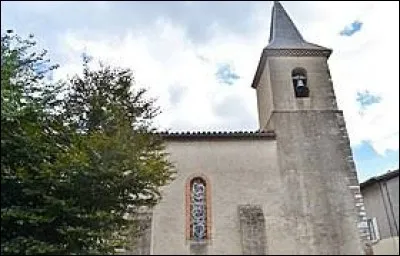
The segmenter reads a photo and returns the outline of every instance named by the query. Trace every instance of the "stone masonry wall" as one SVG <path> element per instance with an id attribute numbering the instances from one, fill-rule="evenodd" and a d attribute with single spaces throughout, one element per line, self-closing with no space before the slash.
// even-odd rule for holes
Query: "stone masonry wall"
<path id="1" fill-rule="evenodd" d="M 135 218 L 137 222 L 137 226 L 138 228 L 135 233 L 132 239 L 132 247 L 127 254 L 134 255 L 150 255 L 151 251 L 151 235 L 152 211 L 149 209 L 147 209 L 142 211 L 135 213 Z"/>
<path id="2" fill-rule="evenodd" d="M 357 215 L 357 226 L 359 230 L 360 238 L 364 245 L 366 251 L 370 247 L 368 243 L 369 231 L 367 224 L 367 216 L 362 194 L 361 193 L 359 183 L 357 176 L 356 168 L 352 154 L 350 143 L 343 114 L 340 111 L 337 115 L 337 119 L 341 137 L 342 137 L 341 143 L 343 144 L 344 149 L 344 153 L 347 155 L 346 160 L 348 167 L 349 172 L 348 173 L 349 184 L 348 186 L 353 195 L 354 203 L 356 209 Z"/>
<path id="3" fill-rule="evenodd" d="M 275 111 L 272 116 L 274 125 L 276 129 L 280 169 L 283 180 L 283 188 L 285 195 L 284 215 L 288 217 L 288 225 L 293 228 L 296 247 L 295 254 L 320 254 L 324 255 L 337 254 L 363 254 L 362 238 L 365 236 L 364 219 L 365 212 L 363 211 L 362 198 L 357 188 L 358 184 L 350 147 L 344 124 L 342 112 L 337 110 L 298 110 L 294 111 Z"/>
<path id="4" fill-rule="evenodd" d="M 266 255 L 266 251 L 265 224 L 265 220 L 262 208 L 260 205 L 239 205 L 238 208 L 239 217 L 240 225 L 240 230 L 242 245 L 243 255 Z"/>

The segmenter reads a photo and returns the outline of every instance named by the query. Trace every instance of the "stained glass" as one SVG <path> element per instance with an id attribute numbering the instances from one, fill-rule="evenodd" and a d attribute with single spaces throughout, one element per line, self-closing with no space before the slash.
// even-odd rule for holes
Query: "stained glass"
<path id="1" fill-rule="evenodd" d="M 204 182 L 201 178 L 197 178 L 192 181 L 191 186 L 191 235 L 194 240 L 201 240 L 206 239 L 206 215 L 206 187 Z"/>

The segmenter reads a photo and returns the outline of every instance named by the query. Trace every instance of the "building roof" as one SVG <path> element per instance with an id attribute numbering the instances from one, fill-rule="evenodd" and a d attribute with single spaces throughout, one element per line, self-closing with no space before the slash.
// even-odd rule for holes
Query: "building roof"
<path id="1" fill-rule="evenodd" d="M 374 184 L 379 181 L 384 181 L 389 180 L 395 177 L 399 176 L 399 169 L 395 170 L 389 171 L 388 172 L 381 175 L 372 177 L 365 181 L 361 183 L 360 184 L 360 188 L 364 188 L 370 185 Z"/>
<path id="2" fill-rule="evenodd" d="M 309 49 L 326 50 L 330 49 L 314 44 L 310 43 L 304 40 L 302 36 L 293 22 L 283 7 L 278 1 L 274 1 L 271 18 L 270 34 L 269 43 L 266 47 L 266 49 Z"/>
<path id="3" fill-rule="evenodd" d="M 157 132 L 156 134 L 161 136 L 163 139 L 170 140 L 197 140 L 218 139 L 275 139 L 275 133 L 272 131 L 206 131 L 201 131 L 191 132 Z"/>
<path id="4" fill-rule="evenodd" d="M 267 56 L 271 55 L 286 56 L 324 56 L 329 57 L 333 50 L 306 41 L 296 27 L 283 7 L 278 1 L 274 1 L 274 4 L 272 10 L 270 32 L 269 44 L 264 48 L 251 86 L 255 89 L 259 82 L 261 75 L 266 63 Z"/>

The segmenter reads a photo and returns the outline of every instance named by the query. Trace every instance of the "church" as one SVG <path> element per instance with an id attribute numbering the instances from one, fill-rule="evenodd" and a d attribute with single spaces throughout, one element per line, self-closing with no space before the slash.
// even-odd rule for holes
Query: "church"
<path id="1" fill-rule="evenodd" d="M 241 131 L 233 132 L 161 132 L 170 160 L 175 166 L 177 173 L 176 179 L 162 189 L 163 200 L 150 211 L 145 211 L 139 214 L 143 229 L 132 254 L 188 254 L 196 255 L 219 254 L 256 254 L 260 255 L 277 254 L 314 254 L 323 255 L 364 254 L 368 233 L 365 210 L 342 111 L 338 108 L 327 61 L 333 50 L 306 41 L 298 30 L 281 4 L 275 0 L 272 11 L 269 42 L 262 52 L 251 86 L 257 96 L 259 130 L 252 132 Z"/>

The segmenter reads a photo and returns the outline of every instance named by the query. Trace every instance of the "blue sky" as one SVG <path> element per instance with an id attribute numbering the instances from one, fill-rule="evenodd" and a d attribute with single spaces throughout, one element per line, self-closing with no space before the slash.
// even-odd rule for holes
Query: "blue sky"
<path id="1" fill-rule="evenodd" d="M 39 42 L 38 46 L 49 50 L 51 59 L 62 66 L 53 74 L 55 79 L 64 78 L 81 70 L 81 55 L 84 51 L 98 60 L 114 65 L 133 68 L 138 85 L 149 89 L 150 96 L 156 97 L 164 113 L 156 120 L 160 129 L 183 130 L 258 130 L 255 92 L 250 86 L 262 49 L 268 41 L 272 2 L 205 2 L 184 1 L 176 2 L 103 1 L 95 2 L 11 2 L 1 1 L 1 30 L 12 29 L 23 36 L 33 33 Z M 333 49 L 329 62 L 335 91 L 339 107 L 344 113 L 359 176 L 361 181 L 371 176 L 381 174 L 390 169 L 398 168 L 399 154 L 399 2 L 289 2 L 281 1 L 283 5 L 306 40 Z"/>
<path id="2" fill-rule="evenodd" d="M 363 22 L 355 21 L 350 24 L 350 25 L 345 27 L 340 33 L 340 35 L 345 36 L 351 36 L 355 33 L 361 30 Z"/>

